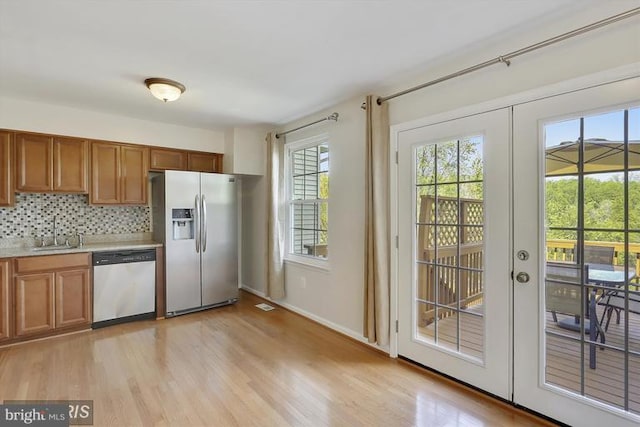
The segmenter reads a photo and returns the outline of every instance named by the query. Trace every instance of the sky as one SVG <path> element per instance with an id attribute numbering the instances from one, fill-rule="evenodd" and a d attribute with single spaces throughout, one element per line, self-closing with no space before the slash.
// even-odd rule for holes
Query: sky
<path id="1" fill-rule="evenodd" d="M 624 138 L 624 110 L 619 110 L 590 116 L 585 116 L 585 139 L 594 138 L 604 138 L 611 141 L 622 141 Z M 575 119 L 553 123 L 545 125 L 545 146 L 548 147 L 557 145 L 564 141 L 576 141 L 580 134 L 580 122 L 579 117 Z M 640 140 L 640 107 L 629 110 L 629 140 Z"/>

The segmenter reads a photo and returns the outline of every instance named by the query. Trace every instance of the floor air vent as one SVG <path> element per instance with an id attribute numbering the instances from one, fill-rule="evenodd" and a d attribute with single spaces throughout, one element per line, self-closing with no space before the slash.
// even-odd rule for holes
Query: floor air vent
<path id="1" fill-rule="evenodd" d="M 268 304 L 264 303 L 261 303 L 254 306 L 264 311 L 270 311 L 275 309 L 274 307 Z"/>

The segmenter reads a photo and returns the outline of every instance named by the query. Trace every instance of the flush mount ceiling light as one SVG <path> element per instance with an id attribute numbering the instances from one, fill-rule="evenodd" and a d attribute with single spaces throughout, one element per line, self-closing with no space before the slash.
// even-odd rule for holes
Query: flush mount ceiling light
<path id="1" fill-rule="evenodd" d="M 165 102 L 177 100 L 185 90 L 185 86 L 178 82 L 169 79 L 161 78 L 149 78 L 145 80 L 145 84 L 152 94 L 155 97 Z"/>

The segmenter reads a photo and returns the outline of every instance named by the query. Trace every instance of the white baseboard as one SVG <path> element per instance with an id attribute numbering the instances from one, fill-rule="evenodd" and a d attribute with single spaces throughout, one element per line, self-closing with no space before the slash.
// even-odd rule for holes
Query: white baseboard
<path id="1" fill-rule="evenodd" d="M 293 305 L 280 301 L 276 301 L 266 297 L 265 293 L 254 289 L 241 283 L 240 288 L 248 292 L 270 301 L 300 315 L 316 322 L 333 330 L 369 346 L 377 350 L 380 350 L 386 353 L 389 353 L 389 348 L 379 346 L 375 344 L 369 343 L 367 339 L 360 334 L 354 331 L 337 324 Z"/>
<path id="2" fill-rule="evenodd" d="M 248 292 L 258 296 L 265 299 L 269 299 L 270 301 L 270 298 L 267 298 L 265 293 L 261 291 L 256 290 L 246 285 L 242 284 L 239 285 L 240 289 L 242 289 Z"/>

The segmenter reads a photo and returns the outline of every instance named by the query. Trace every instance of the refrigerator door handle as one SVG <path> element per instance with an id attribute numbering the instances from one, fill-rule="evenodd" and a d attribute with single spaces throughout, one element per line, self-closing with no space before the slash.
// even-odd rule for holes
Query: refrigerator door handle
<path id="1" fill-rule="evenodd" d="M 201 212 L 202 220 L 202 232 L 201 230 L 202 236 L 202 253 L 206 252 L 207 244 L 207 234 L 208 229 L 207 224 L 207 212 L 205 196 L 204 193 L 201 198 L 201 204 L 202 208 Z"/>
<path id="2" fill-rule="evenodd" d="M 199 213 L 200 205 L 200 200 L 199 195 L 195 195 L 195 207 L 194 212 L 195 218 L 194 225 L 195 223 L 195 228 L 194 232 L 195 236 L 195 248 L 197 253 L 201 252 L 200 251 L 200 211 Z"/>

